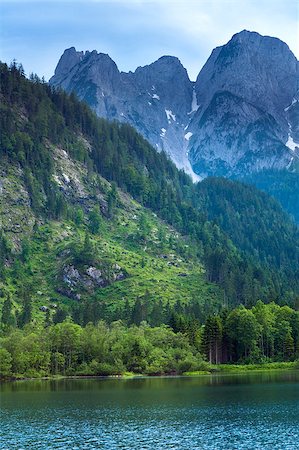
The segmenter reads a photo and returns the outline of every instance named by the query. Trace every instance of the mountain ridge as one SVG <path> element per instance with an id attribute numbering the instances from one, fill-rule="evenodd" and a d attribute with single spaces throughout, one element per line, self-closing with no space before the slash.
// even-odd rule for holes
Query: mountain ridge
<path id="1" fill-rule="evenodd" d="M 158 151 L 166 150 L 178 168 L 182 168 L 196 180 L 211 175 L 238 176 L 270 169 L 281 169 L 296 170 L 298 158 L 299 127 L 296 122 L 299 115 L 299 63 L 287 45 L 278 39 L 245 30 L 235 34 L 227 44 L 215 48 L 194 82 L 190 81 L 186 70 L 177 57 L 164 55 L 151 64 L 138 68 L 133 72 L 120 72 L 110 56 L 95 52 L 77 52 L 73 46 L 63 54 L 49 83 L 75 93 L 92 107 L 100 117 L 131 123 Z M 225 92 L 240 97 L 243 104 L 237 104 L 230 95 L 225 98 L 224 106 L 220 104 L 216 109 L 212 107 L 213 97 L 221 93 L 224 100 Z M 240 124 L 235 117 L 243 117 Z"/>

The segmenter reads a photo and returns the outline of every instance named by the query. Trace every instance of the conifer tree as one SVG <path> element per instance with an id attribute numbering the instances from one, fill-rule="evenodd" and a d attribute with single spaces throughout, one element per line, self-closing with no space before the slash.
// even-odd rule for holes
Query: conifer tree
<path id="1" fill-rule="evenodd" d="M 10 296 L 10 294 L 8 294 L 3 304 L 1 322 L 3 326 L 8 327 L 12 326 L 12 327 L 16 325 L 16 322 L 15 317 L 12 311 L 12 304 Z"/>

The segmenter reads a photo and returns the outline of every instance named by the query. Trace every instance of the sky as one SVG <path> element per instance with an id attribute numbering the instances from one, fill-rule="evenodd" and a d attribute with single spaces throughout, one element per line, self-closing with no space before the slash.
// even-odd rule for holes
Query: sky
<path id="1" fill-rule="evenodd" d="M 33 72 L 48 80 L 53 74 L 59 58 L 65 49 L 74 46 L 78 51 L 93 50 L 104 53 L 108 53 L 122 71 L 134 71 L 137 67 L 151 63 L 163 55 L 177 56 L 188 71 L 191 80 L 195 80 L 198 73 L 215 47 L 224 44 L 236 33 L 244 29 L 279 38 L 288 44 L 293 53 L 299 58 L 299 0 L 112 0 L 45 0 L 12 0 L 6 1 L 0 0 L 0 60 L 9 63 L 14 59 L 23 64 L 26 74 Z"/>

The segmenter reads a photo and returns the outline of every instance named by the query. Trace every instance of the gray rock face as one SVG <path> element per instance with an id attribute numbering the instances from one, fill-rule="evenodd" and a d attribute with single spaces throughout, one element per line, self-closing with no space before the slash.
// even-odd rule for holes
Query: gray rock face
<path id="1" fill-rule="evenodd" d="M 93 108 L 100 117 L 127 122 L 134 126 L 158 151 L 165 150 L 178 167 L 182 168 L 194 178 L 210 175 L 239 176 L 268 168 L 293 168 L 299 155 L 296 145 L 299 141 L 299 64 L 287 45 L 275 38 L 265 37 L 253 32 L 244 31 L 235 35 L 226 45 L 216 48 L 199 74 L 195 83 L 191 82 L 185 69 L 176 57 L 164 56 L 149 65 L 128 73 L 120 72 L 109 56 L 95 52 L 78 52 L 72 47 L 64 52 L 50 81 L 53 86 L 61 87 L 69 92 L 74 91 Z"/>
<path id="2" fill-rule="evenodd" d="M 193 97 L 193 83 L 189 80 L 187 71 L 176 57 L 165 56 L 148 66 L 140 67 L 133 73 L 119 72 L 116 65 L 109 56 L 94 51 L 90 52 L 76 52 L 73 47 L 64 52 L 50 81 L 51 85 L 62 88 L 69 92 L 75 91 L 79 97 L 87 102 L 96 112 L 98 116 L 130 123 L 159 151 L 163 150 L 167 152 L 179 168 L 183 168 L 194 177 L 187 155 L 187 141 L 184 137 L 186 128 L 190 122 Z M 69 64 L 69 70 L 65 69 Z"/>
<path id="3" fill-rule="evenodd" d="M 200 106 L 190 126 L 194 133 L 189 150 L 189 157 L 194 170 L 202 176 L 211 175 L 242 175 L 269 168 L 280 169 L 290 167 L 294 159 L 298 157 L 294 140 L 298 142 L 298 114 L 294 109 L 298 107 L 299 67 L 298 62 L 286 44 L 275 38 L 261 36 L 257 33 L 244 31 L 235 35 L 226 45 L 216 48 L 199 74 L 195 84 L 196 95 Z"/>
<path id="4" fill-rule="evenodd" d="M 104 264 L 101 265 L 101 269 L 92 266 L 84 267 L 76 267 L 71 264 L 65 264 L 62 269 L 62 272 L 57 279 L 58 284 L 56 289 L 59 293 L 75 300 L 80 300 L 81 296 L 80 291 L 92 293 L 98 288 L 102 288 L 112 283 L 125 279 L 127 275 L 125 271 L 117 264 L 114 264 L 111 268 Z"/>

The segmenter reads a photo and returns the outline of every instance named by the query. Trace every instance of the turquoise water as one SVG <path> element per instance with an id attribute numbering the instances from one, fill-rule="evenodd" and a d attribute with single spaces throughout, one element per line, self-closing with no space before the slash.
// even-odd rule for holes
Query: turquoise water
<path id="1" fill-rule="evenodd" d="M 114 379 L 91 379 L 48 381 L 25 381 L 1 384 L 1 449 L 156 449 L 210 449 L 263 449 L 280 450 L 299 449 L 299 372 L 277 372 L 260 374 L 225 376 L 205 376 L 193 378 L 168 378 Z"/>

